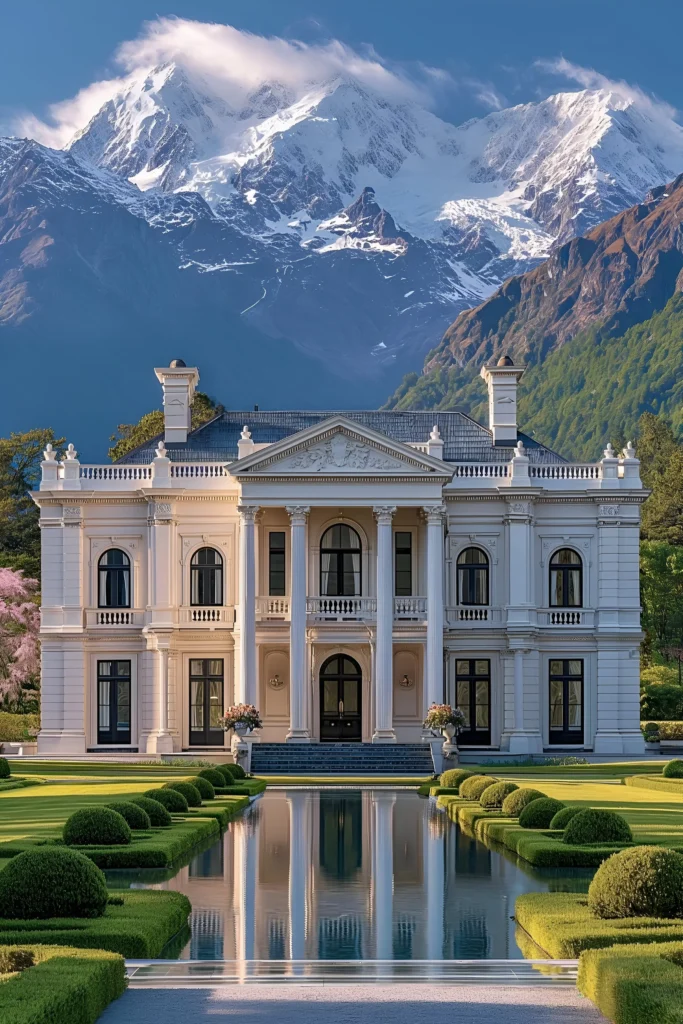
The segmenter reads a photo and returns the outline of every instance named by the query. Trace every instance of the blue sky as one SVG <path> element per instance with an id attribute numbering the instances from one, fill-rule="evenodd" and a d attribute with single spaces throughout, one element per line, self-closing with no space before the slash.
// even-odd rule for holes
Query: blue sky
<path id="1" fill-rule="evenodd" d="M 5 132 L 19 111 L 44 116 L 50 103 L 66 99 L 90 83 L 120 73 L 112 58 L 120 43 L 139 37 L 143 23 L 163 15 L 226 23 L 251 32 L 320 43 L 336 38 L 359 51 L 370 44 L 389 66 L 401 66 L 410 76 L 422 64 L 446 70 L 452 78 L 449 86 L 436 89 L 436 112 L 456 122 L 485 113 L 497 106 L 527 101 L 576 84 L 534 66 L 536 61 L 561 57 L 585 68 L 595 69 L 610 79 L 623 80 L 655 94 L 680 110 L 683 106 L 683 77 L 680 73 L 680 40 L 683 33 L 683 4 L 659 0 L 517 0 L 349 0 L 253 0 L 249 3 L 221 0 L 174 1 L 168 8 L 143 0 L 58 0 L 16 0 L 3 6 L 0 46 L 0 125 Z"/>

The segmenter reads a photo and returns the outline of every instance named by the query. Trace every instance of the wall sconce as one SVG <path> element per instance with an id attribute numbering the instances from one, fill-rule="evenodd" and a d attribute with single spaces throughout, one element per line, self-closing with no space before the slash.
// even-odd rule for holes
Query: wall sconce
<path id="1" fill-rule="evenodd" d="M 414 684 L 412 680 L 408 676 L 406 673 L 400 680 L 399 685 L 403 688 L 408 689 L 412 688 Z"/>
<path id="2" fill-rule="evenodd" d="M 273 677 L 269 679 L 269 684 L 273 689 L 278 690 L 282 689 L 286 683 L 280 678 L 279 674 L 276 673 Z"/>

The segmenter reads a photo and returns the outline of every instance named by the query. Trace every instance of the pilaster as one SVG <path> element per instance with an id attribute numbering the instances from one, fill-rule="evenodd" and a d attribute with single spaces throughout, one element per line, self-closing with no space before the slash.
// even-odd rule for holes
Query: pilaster
<path id="1" fill-rule="evenodd" d="M 424 506 L 423 511 L 427 525 L 427 628 L 425 692 L 426 702 L 426 709 L 433 703 L 443 702 L 444 687 L 443 668 L 444 592 L 444 524 L 446 509 L 444 504 Z"/>
<path id="2" fill-rule="evenodd" d="M 306 587 L 307 571 L 306 558 L 307 522 L 310 511 L 310 506 L 285 506 L 290 520 L 291 541 L 290 610 L 290 725 L 286 738 L 287 742 L 310 742 L 310 731 L 307 720 L 306 685 Z"/>
<path id="3" fill-rule="evenodd" d="M 393 572 L 392 523 L 396 506 L 375 506 L 373 511 L 377 524 L 377 575 L 376 648 L 374 681 L 375 689 L 375 730 L 372 738 L 373 742 L 396 742 L 396 737 L 393 727 Z"/>
<path id="4" fill-rule="evenodd" d="M 255 523 L 261 507 L 254 505 L 240 505 L 236 507 L 240 517 L 239 556 L 239 600 L 238 617 L 240 646 L 239 673 L 236 680 L 236 701 L 255 705 L 257 698 L 257 676 L 255 604 L 256 600 L 255 541 Z"/>

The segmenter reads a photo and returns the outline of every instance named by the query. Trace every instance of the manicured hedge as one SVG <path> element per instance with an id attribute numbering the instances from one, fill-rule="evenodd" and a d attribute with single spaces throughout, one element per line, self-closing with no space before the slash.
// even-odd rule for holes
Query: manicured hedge
<path id="1" fill-rule="evenodd" d="M 225 786 L 226 782 L 225 776 L 219 771 L 213 768 L 204 768 L 197 775 L 205 779 L 216 789 L 220 789 Z"/>
<path id="2" fill-rule="evenodd" d="M 34 742 L 36 733 L 40 728 L 40 714 L 20 714 L 8 712 L 0 712 L 0 742 Z"/>
<path id="3" fill-rule="evenodd" d="M 188 856 L 198 844 L 220 834 L 221 825 L 215 817 L 203 816 L 188 820 L 179 820 L 169 829 L 133 833 L 132 841 L 129 845 L 117 846 L 85 846 L 78 849 L 102 869 L 125 868 L 154 868 L 167 867 Z"/>
<path id="4" fill-rule="evenodd" d="M 132 802 L 143 808 L 148 815 L 153 827 L 169 827 L 172 823 L 171 816 L 167 809 L 158 801 L 145 796 L 134 796 L 130 798 Z"/>
<path id="5" fill-rule="evenodd" d="M 230 772 L 234 779 L 243 779 L 247 777 L 245 772 L 241 765 L 233 763 L 224 763 L 226 764 L 217 765 L 218 770 L 224 771 L 226 770 Z"/>
<path id="6" fill-rule="evenodd" d="M 679 779 L 683 778 L 683 760 L 676 759 L 667 763 L 664 768 L 662 773 L 664 778 L 670 778 Z"/>
<path id="7" fill-rule="evenodd" d="M 125 962 L 121 955 L 100 950 L 73 949 L 68 947 L 29 945 L 26 950 L 31 956 L 35 964 L 0 985 L 0 1020 L 5 1024 L 94 1024 L 106 1007 L 126 990 Z M 0 957 L 7 951 L 7 947 L 0 947 Z"/>
<path id="8" fill-rule="evenodd" d="M 96 918 L 103 914 L 107 903 L 107 891 L 104 875 L 90 860 L 78 852 L 59 846 L 43 846 L 27 850 L 12 858 L 0 874 L 0 917 L 11 919 L 44 919 L 58 916 L 76 918 Z"/>
<path id="9" fill-rule="evenodd" d="M 491 810 L 501 808 L 505 799 L 519 788 L 514 782 L 502 781 L 490 786 L 485 789 L 480 798 L 480 803 L 483 808 Z"/>
<path id="10" fill-rule="evenodd" d="M 523 788 L 517 788 L 506 797 L 502 805 L 502 811 L 504 815 L 517 818 L 528 804 L 535 800 L 544 798 L 544 794 L 540 791 L 535 789 L 522 787 Z"/>
<path id="11" fill-rule="evenodd" d="M 585 808 L 578 814 L 573 816 L 565 828 L 563 839 L 566 844 L 582 846 L 597 843 L 611 843 L 618 844 L 631 842 L 633 838 L 630 827 L 622 816 L 609 810 L 589 808 Z"/>
<path id="12" fill-rule="evenodd" d="M 166 784 L 165 788 L 175 790 L 183 795 L 187 802 L 189 807 L 200 807 L 202 803 L 202 799 L 198 788 L 192 784 L 186 781 L 179 781 Z"/>
<path id="13" fill-rule="evenodd" d="M 602 949 L 592 949 L 581 953 L 577 985 L 582 994 L 593 1001 L 602 1014 L 615 1024 L 683 1024 L 683 973 L 679 965 L 683 956 L 683 943 L 657 943 L 647 944 L 620 945 Z"/>
<path id="14" fill-rule="evenodd" d="M 460 784 L 460 794 L 464 799 L 479 801 L 485 789 L 499 781 L 498 779 L 492 776 L 478 775 L 474 775 Z"/>
<path id="15" fill-rule="evenodd" d="M 439 787 L 446 788 L 458 792 L 461 784 L 465 779 L 473 777 L 474 773 L 465 769 L 457 768 L 459 769 L 449 769 L 442 773 L 439 779 Z"/>
<path id="16" fill-rule="evenodd" d="M 78 810 L 67 819 L 63 828 L 63 834 L 64 842 L 69 846 L 95 845 L 100 846 L 127 845 L 131 840 L 131 829 L 123 816 L 110 808 L 102 806 L 93 806 Z"/>
<path id="17" fill-rule="evenodd" d="M 597 917 L 615 919 L 636 917 L 683 918 L 683 855 L 675 851 L 653 846 L 640 846 L 617 853 L 603 863 L 592 880 L 588 895 L 588 907 Z"/>
<path id="18" fill-rule="evenodd" d="M 167 788 L 159 788 L 146 791 L 143 795 L 147 798 L 158 802 L 164 806 L 169 813 L 181 814 L 188 812 L 188 803 L 184 796 L 178 790 Z"/>
<path id="19" fill-rule="evenodd" d="M 190 778 L 186 781 L 197 789 L 202 800 L 211 800 L 215 798 L 215 790 L 211 783 L 204 777 L 199 775 Z"/>
<path id="20" fill-rule="evenodd" d="M 158 958 L 169 940 L 185 927 L 191 908 L 189 900 L 181 893 L 170 891 L 142 890 L 125 891 L 116 894 L 117 904 L 108 904 L 102 917 L 87 920 L 68 917 L 43 920 L 14 920 L 0 919 L 0 944 L 30 946 L 40 943 L 46 945 L 67 945 L 80 948 L 107 950 L 119 953 L 128 958 Z M 63 1024 L 72 1024 L 68 1018 Z M 2 1024 L 7 1024 L 1 1016 Z"/>
<path id="21" fill-rule="evenodd" d="M 573 817 L 585 809 L 577 805 L 572 806 L 567 806 L 558 811 L 550 823 L 550 828 L 554 830 L 564 830 Z"/>
<path id="22" fill-rule="evenodd" d="M 107 806 L 121 815 L 125 820 L 131 830 L 148 830 L 152 827 L 150 819 L 145 810 L 140 806 L 131 802 L 122 801 L 113 803 Z"/>
<path id="23" fill-rule="evenodd" d="M 3 757 L 0 757 L 0 779 L 4 779 L 9 778 L 11 774 L 10 765 L 7 759 Z"/>
<path id="24" fill-rule="evenodd" d="M 515 920 L 552 959 L 576 959 L 583 950 L 645 941 L 654 943 L 678 941 L 683 943 L 683 920 L 643 917 L 614 920 L 597 918 L 589 909 L 586 895 L 565 893 L 528 893 L 518 897 L 515 903 Z"/>
<path id="25" fill-rule="evenodd" d="M 548 829 L 554 816 L 566 805 L 562 802 L 551 797 L 542 797 L 528 803 L 519 816 L 519 824 L 522 829 Z"/>

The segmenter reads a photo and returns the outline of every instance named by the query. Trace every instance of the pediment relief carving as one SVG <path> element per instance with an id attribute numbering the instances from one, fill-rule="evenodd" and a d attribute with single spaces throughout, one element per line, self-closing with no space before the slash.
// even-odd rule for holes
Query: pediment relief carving
<path id="1" fill-rule="evenodd" d="M 366 472 L 371 471 L 422 471 L 417 459 L 414 464 L 385 452 L 371 444 L 357 439 L 340 430 L 330 437 L 315 442 L 291 454 L 286 454 L 281 458 L 272 461 L 268 467 L 269 471 L 304 471 L 308 473 Z"/>

